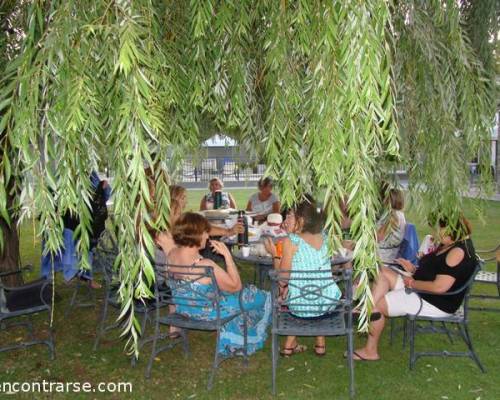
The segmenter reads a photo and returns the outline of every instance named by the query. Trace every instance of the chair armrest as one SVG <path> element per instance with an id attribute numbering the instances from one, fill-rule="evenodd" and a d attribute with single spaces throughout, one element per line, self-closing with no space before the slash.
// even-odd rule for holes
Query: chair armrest
<path id="1" fill-rule="evenodd" d="M 23 267 L 17 270 L 12 271 L 0 272 L 0 278 L 12 275 L 21 273 L 27 271 L 32 271 L 33 267 L 31 264 L 28 264 Z"/>
<path id="2" fill-rule="evenodd" d="M 424 290 L 420 290 L 412 288 L 405 287 L 405 292 L 408 294 L 413 293 L 422 294 L 426 294 L 440 296 L 446 296 L 453 295 L 457 294 L 461 292 L 466 289 L 463 287 L 458 289 L 452 292 L 450 292 L 438 293 Z"/>

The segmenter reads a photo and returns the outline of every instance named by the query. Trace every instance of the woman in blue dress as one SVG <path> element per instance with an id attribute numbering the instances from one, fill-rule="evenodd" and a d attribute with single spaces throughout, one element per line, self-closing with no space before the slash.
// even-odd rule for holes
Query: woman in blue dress
<path id="1" fill-rule="evenodd" d="M 165 233 L 158 235 L 157 241 L 167 256 L 168 264 L 187 266 L 192 266 L 192 273 L 197 274 L 196 266 L 212 267 L 215 280 L 222 296 L 220 303 L 221 318 L 225 318 L 240 312 L 240 291 L 244 310 L 247 312 L 248 340 L 247 352 L 251 354 L 262 348 L 267 337 L 267 328 L 270 322 L 271 312 L 271 304 L 270 293 L 260 290 L 253 286 L 243 288 L 239 273 L 229 250 L 225 244 L 211 239 L 210 244 L 217 253 L 224 257 L 226 269 L 221 268 L 215 262 L 200 255 L 200 250 L 204 248 L 209 238 L 210 225 L 204 217 L 196 213 L 185 213 L 175 222 L 171 233 L 175 247 Z M 200 302 L 207 302 L 206 298 L 216 291 L 209 277 L 200 278 L 195 275 L 184 275 L 183 282 L 190 281 L 187 285 L 177 285 L 173 282 L 169 282 L 177 313 L 192 318 L 207 321 L 217 319 L 216 310 L 212 307 L 199 307 Z M 243 331 L 244 319 L 240 314 L 222 327 L 221 338 L 217 351 L 224 356 L 241 353 L 244 341 Z M 186 273 L 185 268 L 177 268 L 168 265 L 168 273 Z M 181 300 L 186 297 L 193 298 L 199 295 L 199 301 L 189 302 Z"/>

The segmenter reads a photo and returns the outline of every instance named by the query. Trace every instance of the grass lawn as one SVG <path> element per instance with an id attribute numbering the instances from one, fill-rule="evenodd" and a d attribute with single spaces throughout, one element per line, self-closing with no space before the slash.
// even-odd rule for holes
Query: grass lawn
<path id="1" fill-rule="evenodd" d="M 116 399 L 271 399 L 270 385 L 271 371 L 270 340 L 264 349 L 251 357 L 248 370 L 242 367 L 240 360 L 230 360 L 222 364 L 215 381 L 214 389 L 208 394 L 205 388 L 215 345 L 215 337 L 212 333 L 190 332 L 191 358 L 185 359 L 180 347 L 159 355 L 154 364 L 152 378 L 146 381 L 143 375 L 149 348 L 146 348 L 136 368 L 131 368 L 129 359 L 123 352 L 124 341 L 118 339 L 118 332 L 111 332 L 96 353 L 92 351 L 99 308 L 74 310 L 66 320 L 63 315 L 72 288 L 59 281 L 56 288 L 62 297 L 55 309 L 56 361 L 49 361 L 46 347 L 39 346 L 0 354 L 0 382 L 31 382 L 44 380 L 62 382 L 90 382 L 95 385 L 101 382 L 132 382 L 134 393 L 92 394 L 75 393 L 70 396 L 77 399 L 105 398 Z M 470 330 L 477 351 L 488 372 L 483 375 L 470 359 L 423 358 L 419 360 L 413 373 L 408 370 L 408 349 L 402 349 L 402 335 L 397 336 L 394 345 L 390 347 L 387 334 L 382 338 L 380 352 L 382 360 L 375 363 L 355 363 L 356 399 L 500 399 L 500 314 L 472 312 Z M 312 351 L 313 339 L 301 340 L 312 350 L 291 358 L 280 360 L 278 372 L 278 399 L 348 399 L 348 372 L 342 355 L 345 349 L 345 338 L 327 338 L 327 356 L 322 358 L 315 357 Z M 478 201 L 467 200 L 465 213 L 471 220 L 474 230 L 473 237 L 477 249 L 491 248 L 500 242 L 500 202 L 484 202 L 484 225 L 473 213 Z M 26 224 L 21 227 L 22 259 L 39 267 L 40 241 L 33 238 L 33 225 Z M 429 336 L 417 336 L 417 349 L 445 349 L 458 352 L 466 347 L 458 339 L 452 346 L 445 336 L 433 335 Z M 19 327 L 2 333 L 2 343 L 20 340 L 24 333 Z M 409 209 L 407 220 L 416 223 L 420 237 L 427 232 L 424 220 Z M 243 208 L 253 189 L 232 191 L 239 207 Z M 17 394 L 14 398 L 67 398 L 69 394 L 34 394 Z M 203 192 L 192 190 L 189 194 L 189 209 L 197 210 Z M 247 282 L 253 277 L 253 269 L 247 265 L 241 265 L 242 275 Z M 46 327 L 46 317 L 36 316 L 35 321 L 41 335 Z M 355 335 L 355 345 L 359 346 L 366 340 L 362 335 Z M 489 289 L 475 288 L 483 293 Z"/>

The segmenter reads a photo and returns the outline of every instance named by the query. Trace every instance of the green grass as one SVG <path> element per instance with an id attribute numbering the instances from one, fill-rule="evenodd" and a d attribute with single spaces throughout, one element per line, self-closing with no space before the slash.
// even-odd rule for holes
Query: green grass
<path id="1" fill-rule="evenodd" d="M 56 360 L 52 362 L 47 358 L 47 349 L 41 346 L 0 354 L 0 382 L 47 380 L 65 382 L 132 382 L 133 394 L 84 395 L 76 393 L 73 398 L 82 399 L 103 397 L 113 399 L 271 399 L 270 386 L 271 365 L 269 340 L 264 349 L 251 357 L 248 370 L 243 368 L 239 360 L 230 360 L 222 364 L 212 392 L 207 393 L 205 387 L 215 345 L 213 333 L 190 332 L 191 358 L 185 359 L 180 348 L 161 354 L 155 362 L 151 380 L 144 379 L 143 374 L 149 348 L 144 349 L 143 356 L 135 369 L 131 368 L 129 359 L 123 352 L 124 342 L 118 339 L 117 332 L 112 333 L 104 341 L 98 352 L 92 352 L 98 309 L 78 309 L 66 319 L 62 318 L 71 288 L 60 282 L 56 288 L 63 298 L 56 305 L 54 324 L 56 333 Z M 488 374 L 482 374 L 470 359 L 423 358 L 418 361 L 414 372 L 408 370 L 408 349 L 402 349 L 401 335 L 397 336 L 395 344 L 390 347 L 387 334 L 382 338 L 380 352 L 383 359 L 376 363 L 355 363 L 356 395 L 357 399 L 494 399 L 500 398 L 500 335 L 500 314 L 473 312 L 471 316 L 471 334 L 479 356 L 488 370 Z M 343 354 L 345 343 L 344 338 L 329 338 L 327 342 L 327 356 L 319 359 L 310 352 L 280 361 L 278 372 L 278 399 L 348 399 L 348 376 Z M 466 200 L 465 214 L 470 218 L 474 228 L 473 238 L 477 249 L 494 247 L 500 240 L 500 203 L 484 202 L 484 225 L 473 213 L 478 201 Z M 40 244 L 33 236 L 33 226 L 26 224 L 21 227 L 21 237 L 23 261 L 39 266 Z M 465 348 L 461 341 L 451 346 L 444 336 L 417 336 L 417 349 L 446 348 L 452 352 Z M 423 218 L 408 210 L 408 220 L 415 223 L 421 236 L 427 232 Z M 20 328 L 2 334 L 2 343 L 18 340 L 25 334 Z M 203 191 L 189 191 L 189 209 L 197 210 Z M 243 208 L 248 197 L 254 190 L 232 191 L 239 206 Z M 42 395 L 25 394 L 16 396 L 20 398 L 65 398 L 71 396 L 62 394 Z M 241 265 L 243 278 L 248 282 L 253 276 L 253 269 L 247 265 Z M 42 333 L 46 327 L 45 316 L 36 316 L 35 320 Z M 354 342 L 359 346 L 364 343 L 365 337 L 357 335 Z M 307 338 L 301 341 L 312 349 L 313 341 Z"/>

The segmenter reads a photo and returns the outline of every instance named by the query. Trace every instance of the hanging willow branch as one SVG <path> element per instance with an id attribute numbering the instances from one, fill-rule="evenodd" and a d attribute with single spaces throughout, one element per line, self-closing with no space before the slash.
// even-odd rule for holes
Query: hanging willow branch
<path id="1" fill-rule="evenodd" d="M 437 208 L 441 215 L 455 215 L 461 208 L 461 192 L 467 188 L 467 162 L 488 147 L 488 129 L 493 108 L 492 62 L 488 57 L 488 34 L 473 28 L 485 11 L 494 9 L 491 0 L 484 6 L 469 7 L 472 2 L 407 0 L 395 2 L 380 0 L 329 2 L 304 0 L 288 1 L 242 1 L 192 0 L 188 2 L 142 0 L 92 1 L 25 0 L 19 6 L 19 43 L 8 48 L 4 33 L 0 38 L 0 55 L 4 61 L 0 92 L 0 126 L 2 153 L 0 164 L 0 214 L 8 221 L 6 184 L 13 176 L 21 194 L 17 200 L 25 216 L 32 212 L 40 218 L 38 234 L 44 238 L 46 251 L 55 251 L 62 245 L 63 215 L 69 211 L 81 219 L 75 235 L 80 254 L 88 254 L 90 221 L 89 200 L 92 196 L 89 174 L 104 162 L 113 170 L 114 228 L 118 235 L 120 253 L 115 265 L 120 277 L 123 331 L 135 351 L 140 330 L 134 312 L 135 305 L 151 295 L 153 241 L 147 228 L 168 229 L 170 175 L 187 155 L 193 154 L 209 132 L 220 130 L 235 135 L 251 154 L 260 154 L 278 185 L 283 203 L 290 206 L 308 192 L 321 196 L 328 211 L 328 227 L 332 244 L 340 237 L 341 202 L 347 201 L 352 223 L 362 316 L 361 327 L 366 329 L 371 302 L 369 283 L 377 264 L 375 229 L 379 181 L 389 160 L 402 160 L 408 169 L 413 198 L 424 197 L 423 208 Z M 3 1 L 0 10 L 12 10 L 12 3 Z M 488 159 L 483 152 L 479 160 L 486 166 Z M 89 267 L 87 258 L 82 256 L 82 267 Z"/>

